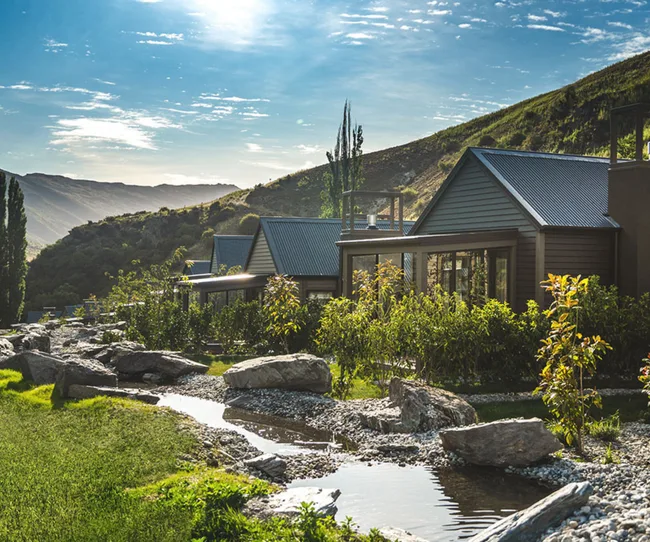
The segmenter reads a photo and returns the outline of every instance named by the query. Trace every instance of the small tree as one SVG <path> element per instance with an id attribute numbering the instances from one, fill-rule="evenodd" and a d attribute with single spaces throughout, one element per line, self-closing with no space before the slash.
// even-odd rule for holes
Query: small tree
<path id="1" fill-rule="evenodd" d="M 611 346 L 599 336 L 585 337 L 579 332 L 579 323 L 581 311 L 580 297 L 588 292 L 588 280 L 580 277 L 564 276 L 549 274 L 549 280 L 542 282 L 542 287 L 553 296 L 553 301 L 549 309 L 545 311 L 545 315 L 551 322 L 551 327 L 547 337 L 543 339 L 537 358 L 546 364 L 542 371 L 540 386 L 534 391 L 543 393 L 543 400 L 564 431 L 565 439 L 568 444 L 574 443 L 579 453 L 583 453 L 583 432 L 587 422 L 588 410 L 591 406 L 602 407 L 601 397 L 595 389 L 584 390 L 584 376 L 592 376 L 596 373 L 597 363 Z"/>
<path id="2" fill-rule="evenodd" d="M 290 353 L 289 344 L 289 337 L 299 331 L 301 327 L 300 319 L 301 311 L 298 283 L 283 275 L 276 275 L 269 278 L 265 290 L 265 296 L 263 308 L 267 323 L 267 331 L 275 338 L 280 340 L 286 353 Z"/>

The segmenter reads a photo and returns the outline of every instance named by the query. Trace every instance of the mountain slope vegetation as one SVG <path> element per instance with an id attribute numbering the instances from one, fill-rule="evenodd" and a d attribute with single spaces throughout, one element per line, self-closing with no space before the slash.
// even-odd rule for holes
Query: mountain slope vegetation
<path id="1" fill-rule="evenodd" d="M 534 150 L 564 153 L 605 155 L 609 139 L 609 111 L 611 107 L 650 100 L 650 53 L 645 53 L 594 73 L 572 84 L 436 133 L 431 136 L 403 145 L 368 154 L 364 158 L 365 187 L 374 190 L 405 188 L 408 217 L 417 217 L 467 146 L 479 146 Z M 76 302 L 91 293 L 103 296 L 111 286 L 105 272 L 114 275 L 118 269 L 130 269 L 135 258 L 145 265 L 159 262 L 180 246 L 189 247 L 189 257 L 207 258 L 212 233 L 238 233 L 240 219 L 247 214 L 268 215 L 318 216 L 321 204 L 322 177 L 328 167 L 324 165 L 283 177 L 268 184 L 231 193 L 212 203 L 181 210 L 125 216 L 75 228 L 68 236 L 47 248 L 32 263 L 28 278 L 28 307 L 37 308 L 43 305 Z"/>
<path id="2" fill-rule="evenodd" d="M 16 176 L 25 196 L 26 213 L 28 218 L 28 239 L 31 255 L 35 255 L 39 249 L 66 236 L 72 228 L 90 221 L 98 221 L 106 217 L 141 211 L 154 211 L 163 207 L 178 208 L 214 200 L 237 189 L 235 185 L 192 185 L 174 186 L 170 185 L 144 186 L 71 179 L 63 176 L 54 176 L 37 173 L 21 176 L 6 172 L 9 177 Z"/>

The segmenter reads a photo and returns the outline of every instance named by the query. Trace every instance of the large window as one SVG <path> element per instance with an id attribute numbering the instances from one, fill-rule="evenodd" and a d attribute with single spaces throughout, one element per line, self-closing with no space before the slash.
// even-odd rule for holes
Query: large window
<path id="1" fill-rule="evenodd" d="M 451 293 L 456 292 L 462 300 L 476 302 L 489 296 L 505 302 L 508 298 L 508 280 L 509 250 L 487 250 L 458 251 L 441 253 L 428 253 L 427 258 L 427 289 L 432 292 L 439 283 L 444 291 Z"/>

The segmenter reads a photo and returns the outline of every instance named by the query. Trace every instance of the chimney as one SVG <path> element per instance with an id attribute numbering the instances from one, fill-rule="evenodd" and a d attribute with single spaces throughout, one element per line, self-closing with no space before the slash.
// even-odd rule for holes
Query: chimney
<path id="1" fill-rule="evenodd" d="M 650 109 L 649 104 L 635 104 L 612 109 L 610 120 L 610 164 L 608 176 L 608 214 L 621 228 L 618 234 L 616 261 L 617 265 L 617 281 L 621 294 L 638 297 L 645 292 L 650 292 L 650 161 L 643 161 L 644 141 L 643 135 L 644 123 Z M 618 161 L 618 141 L 619 127 L 623 119 L 627 119 L 627 126 L 632 119 L 636 135 L 635 142 L 635 159 Z"/>

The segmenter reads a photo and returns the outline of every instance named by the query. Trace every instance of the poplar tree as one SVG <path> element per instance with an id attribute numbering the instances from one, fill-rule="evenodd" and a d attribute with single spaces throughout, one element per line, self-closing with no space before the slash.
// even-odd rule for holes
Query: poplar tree
<path id="1" fill-rule="evenodd" d="M 9 191 L 7 211 L 7 235 L 6 233 L 8 252 L 8 279 L 9 286 L 8 307 L 9 324 L 18 322 L 22 315 L 24 305 L 27 269 L 26 256 L 27 242 L 26 233 L 26 216 L 24 206 L 24 196 L 17 180 L 13 177 L 9 184 Z"/>
<path id="2" fill-rule="evenodd" d="M 0 171 L 0 328 L 6 328 L 9 324 L 9 275 L 8 277 L 9 258 L 6 223 L 7 207 L 7 184 L 5 172 Z"/>
<path id="3" fill-rule="evenodd" d="M 326 156 L 331 170 L 324 175 L 324 182 L 325 188 L 323 196 L 324 202 L 322 214 L 334 217 L 341 217 L 341 192 L 358 189 L 363 182 L 362 175 L 362 158 L 363 130 L 361 125 L 352 125 L 351 116 L 351 104 L 346 100 L 343 113 L 343 118 L 338 130 L 336 144 L 333 152 L 327 151 Z"/>

